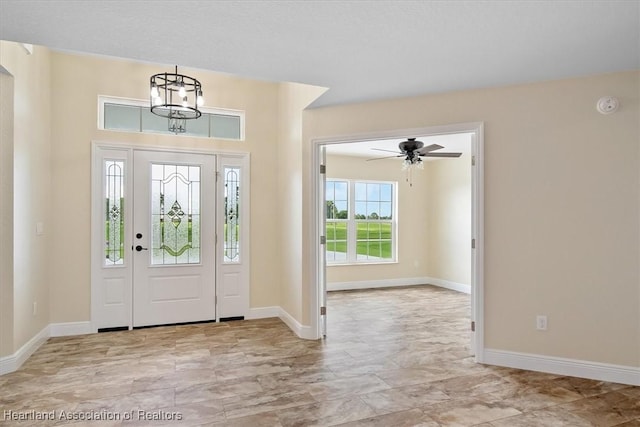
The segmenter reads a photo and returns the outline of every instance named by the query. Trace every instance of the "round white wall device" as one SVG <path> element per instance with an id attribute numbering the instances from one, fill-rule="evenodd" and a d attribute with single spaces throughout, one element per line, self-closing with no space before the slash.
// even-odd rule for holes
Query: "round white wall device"
<path id="1" fill-rule="evenodd" d="M 598 100 L 597 105 L 597 109 L 600 113 L 605 114 L 610 114 L 616 112 L 619 107 L 619 102 L 617 98 L 609 96 L 603 97 Z"/>

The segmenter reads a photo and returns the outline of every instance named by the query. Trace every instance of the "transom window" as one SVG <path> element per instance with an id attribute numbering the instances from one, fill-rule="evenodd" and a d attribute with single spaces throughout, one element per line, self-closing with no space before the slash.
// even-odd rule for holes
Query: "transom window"
<path id="1" fill-rule="evenodd" d="M 326 258 L 328 263 L 374 263 L 393 262 L 396 258 L 395 250 L 396 222 L 395 214 L 396 198 L 396 182 L 391 182 L 327 179 L 326 184 L 325 196 L 326 202 Z"/>
<path id="2" fill-rule="evenodd" d="M 168 119 L 156 115 L 151 112 L 147 101 L 111 97 L 99 96 L 99 129 L 130 132 L 173 134 L 169 127 Z M 201 107 L 202 115 L 197 119 L 186 120 L 186 130 L 177 134 L 181 135 L 210 138 L 236 140 L 240 141 L 244 140 L 244 111 Z"/>

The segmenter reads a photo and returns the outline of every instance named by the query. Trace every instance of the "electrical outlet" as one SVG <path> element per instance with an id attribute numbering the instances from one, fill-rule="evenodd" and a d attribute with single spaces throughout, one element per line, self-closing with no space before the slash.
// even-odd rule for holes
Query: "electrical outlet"
<path id="1" fill-rule="evenodd" d="M 547 330 L 547 316 L 545 315 L 538 315 L 536 318 L 536 326 L 537 330 Z"/>
<path id="2" fill-rule="evenodd" d="M 33 316 L 36 316 L 37 314 L 37 303 L 35 300 L 33 303 Z"/>

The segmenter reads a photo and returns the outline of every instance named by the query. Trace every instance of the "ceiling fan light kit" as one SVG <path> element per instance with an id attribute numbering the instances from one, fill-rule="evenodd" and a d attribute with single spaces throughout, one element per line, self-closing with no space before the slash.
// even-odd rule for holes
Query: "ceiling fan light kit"
<path id="1" fill-rule="evenodd" d="M 413 167 L 417 169 L 424 170 L 424 163 L 420 157 L 415 157 L 411 160 L 405 159 L 402 164 L 402 169 L 403 171 Z"/>

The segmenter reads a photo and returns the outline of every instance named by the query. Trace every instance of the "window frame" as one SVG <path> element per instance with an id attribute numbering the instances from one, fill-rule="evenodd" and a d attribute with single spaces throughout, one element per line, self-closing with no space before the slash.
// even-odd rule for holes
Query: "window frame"
<path id="1" fill-rule="evenodd" d="M 346 223 L 347 233 L 347 247 L 346 260 L 330 260 L 327 255 L 326 262 L 328 266 L 349 265 L 374 265 L 397 263 L 398 257 L 398 185 L 397 181 L 393 181 L 362 179 L 347 179 L 334 177 L 325 179 L 325 191 L 327 182 L 347 182 L 347 205 L 348 215 L 347 219 L 328 219 L 325 210 L 325 224 L 341 222 Z M 391 205 L 392 210 L 391 215 L 391 220 L 387 219 L 355 219 L 356 214 L 355 209 L 356 204 L 355 197 L 355 187 L 357 183 L 370 184 L 384 184 L 391 185 L 392 190 Z M 358 223 L 371 223 L 378 224 L 391 222 L 391 246 L 392 254 L 391 258 L 374 260 L 368 259 L 358 259 L 357 248 Z M 327 227 L 325 226 L 326 243 L 325 250 L 330 241 L 328 238 Z M 330 200 L 325 197 L 325 203 Z"/>
<path id="2" fill-rule="evenodd" d="M 146 131 L 140 129 L 135 131 L 131 130 L 110 129 L 105 127 L 105 104 L 113 104 L 121 106 L 149 108 L 149 101 L 145 100 L 130 98 L 109 96 L 103 95 L 98 95 L 98 103 L 97 126 L 99 130 L 118 132 L 154 134 L 183 136 L 187 137 L 209 139 L 214 139 L 230 141 L 245 141 L 245 111 L 232 109 L 213 107 L 199 107 L 200 111 L 205 114 L 212 115 L 219 115 L 235 117 L 239 118 L 240 124 L 240 134 L 238 139 L 234 138 L 227 138 L 211 136 L 187 135 Z"/>

